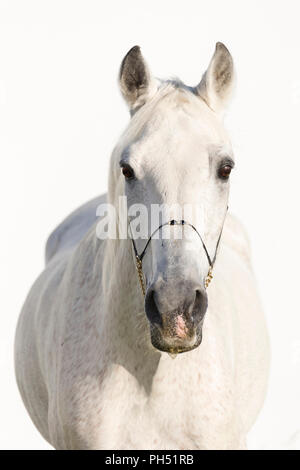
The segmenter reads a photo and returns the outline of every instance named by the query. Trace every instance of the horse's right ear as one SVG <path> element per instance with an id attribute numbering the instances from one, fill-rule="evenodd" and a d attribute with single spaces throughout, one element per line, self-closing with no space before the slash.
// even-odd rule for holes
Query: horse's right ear
<path id="1" fill-rule="evenodd" d="M 119 81 L 121 92 L 131 111 L 135 110 L 141 106 L 153 96 L 157 89 L 156 81 L 152 76 L 138 46 L 134 46 L 126 55 L 123 60 L 120 68 Z"/>

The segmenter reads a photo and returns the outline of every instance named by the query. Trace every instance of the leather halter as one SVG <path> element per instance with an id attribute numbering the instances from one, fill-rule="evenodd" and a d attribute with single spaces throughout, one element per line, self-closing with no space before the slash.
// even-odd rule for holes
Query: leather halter
<path id="1" fill-rule="evenodd" d="M 215 252 L 212 259 L 209 254 L 206 246 L 200 234 L 193 224 L 188 223 L 184 220 L 177 220 L 173 219 L 160 225 L 157 229 L 154 230 L 148 239 L 144 248 L 142 252 L 138 254 L 137 248 L 134 240 L 132 234 L 131 226 L 129 220 L 129 226 L 131 235 L 131 239 L 135 256 L 136 267 L 142 292 L 144 296 L 146 291 L 145 286 L 144 276 L 142 268 L 142 261 L 149 245 L 154 235 L 163 227 L 167 225 L 173 226 L 176 225 L 184 225 L 189 226 L 196 232 L 199 237 L 201 242 L 208 261 L 209 267 L 208 273 L 205 280 L 205 288 L 207 288 L 213 277 L 212 272 L 213 268 L 216 258 L 220 241 L 222 234 L 226 216 L 227 215 L 228 205 L 218 240 L 216 245 Z"/>

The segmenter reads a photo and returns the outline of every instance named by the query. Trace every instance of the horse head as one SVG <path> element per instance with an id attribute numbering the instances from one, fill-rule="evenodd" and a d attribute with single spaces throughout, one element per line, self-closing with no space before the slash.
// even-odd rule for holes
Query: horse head
<path id="1" fill-rule="evenodd" d="M 233 60 L 224 44 L 217 43 L 213 57 L 199 84 L 194 87 L 187 86 L 179 80 L 158 80 L 152 76 L 138 46 L 132 48 L 123 59 L 119 77 L 121 92 L 130 109 L 131 119 L 128 127 L 116 148 L 112 164 L 113 182 L 127 198 L 129 219 L 128 223 L 132 231 L 133 244 L 141 283 L 145 296 L 145 311 L 150 324 L 151 342 L 157 349 L 173 353 L 184 352 L 195 348 L 201 343 L 203 322 L 208 303 L 207 290 L 226 214 L 229 194 L 229 175 L 234 165 L 233 154 L 229 138 L 223 126 L 223 115 L 232 91 L 234 79 Z M 138 236 L 134 228 L 138 228 L 133 215 L 136 207 L 144 214 L 144 224 L 147 228 L 143 236 Z M 160 208 L 159 220 L 153 221 L 153 207 Z"/>

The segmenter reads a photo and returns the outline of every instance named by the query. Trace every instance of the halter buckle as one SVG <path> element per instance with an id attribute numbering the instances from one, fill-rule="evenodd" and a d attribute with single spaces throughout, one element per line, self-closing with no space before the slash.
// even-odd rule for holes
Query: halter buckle
<path id="1" fill-rule="evenodd" d="M 210 267 L 206 278 L 205 281 L 205 288 L 207 289 L 213 277 L 212 273 L 212 269 L 214 268 Z"/>
<path id="2" fill-rule="evenodd" d="M 136 255 L 136 267 L 138 274 L 138 276 L 142 292 L 143 296 L 145 296 L 145 287 L 144 276 L 142 268 L 142 261 L 138 255 Z"/>

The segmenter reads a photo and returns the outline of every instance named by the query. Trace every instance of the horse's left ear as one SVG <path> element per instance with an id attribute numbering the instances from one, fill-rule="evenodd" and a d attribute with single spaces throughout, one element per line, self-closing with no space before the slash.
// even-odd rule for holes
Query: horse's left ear
<path id="1" fill-rule="evenodd" d="M 195 90 L 201 98 L 217 113 L 222 115 L 227 105 L 232 93 L 234 82 L 234 69 L 232 56 L 224 44 L 220 42 L 217 42 L 215 51 L 208 68 L 204 74 L 200 83 Z"/>
<path id="2" fill-rule="evenodd" d="M 154 95 L 157 89 L 156 81 L 152 76 L 138 46 L 134 46 L 126 55 L 123 60 L 120 68 L 119 81 L 121 92 L 131 111 L 133 111 L 140 107 Z"/>

